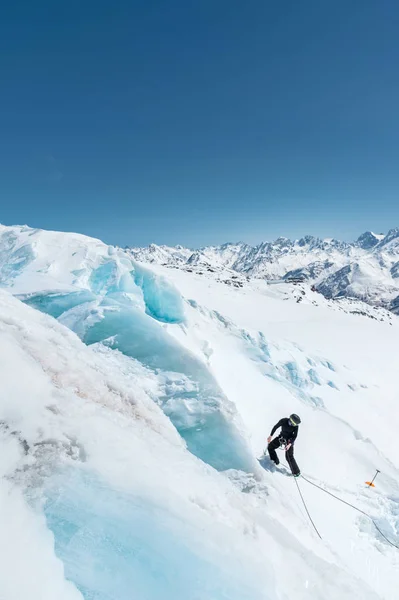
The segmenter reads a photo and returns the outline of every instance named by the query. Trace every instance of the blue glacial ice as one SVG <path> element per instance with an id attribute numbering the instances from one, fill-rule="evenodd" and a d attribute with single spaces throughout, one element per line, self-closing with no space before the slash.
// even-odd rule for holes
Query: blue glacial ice
<path id="1" fill-rule="evenodd" d="M 181 297 L 167 280 L 158 277 L 143 267 L 136 266 L 134 272 L 134 282 L 141 288 L 143 295 L 147 313 L 159 321 L 170 323 L 182 323 L 184 320 L 184 305 Z"/>
<path id="2" fill-rule="evenodd" d="M 31 245 L 27 244 L 18 248 L 18 238 L 16 234 L 11 231 L 3 234 L 0 238 L 0 285 L 11 285 L 14 279 L 34 258 L 34 254 Z"/>
<path id="3" fill-rule="evenodd" d="M 308 370 L 308 375 L 311 381 L 317 385 L 321 385 L 321 381 L 318 373 L 316 369 L 312 368 Z"/>
<path id="4" fill-rule="evenodd" d="M 232 468 L 247 470 L 251 470 L 253 466 L 249 450 L 233 424 L 224 414 L 223 407 L 228 408 L 228 402 L 206 366 L 171 337 L 155 320 L 131 304 L 124 298 L 106 297 L 99 307 L 101 318 L 95 321 L 82 338 L 87 345 L 102 342 L 130 357 L 137 359 L 143 364 L 157 372 L 182 374 L 189 385 L 168 388 L 161 401 L 161 405 L 186 442 L 189 450 L 206 462 L 220 470 Z"/>
<path id="5" fill-rule="evenodd" d="M 327 385 L 332 388 L 338 390 L 338 388 L 336 384 L 332 381 L 331 380 L 327 382 Z"/>
<path id="6" fill-rule="evenodd" d="M 23 298 L 26 303 L 57 318 L 78 334 L 83 341 L 89 345 L 101 342 L 139 361 L 164 379 L 168 373 L 179 373 L 187 385 L 165 388 L 165 393 L 158 401 L 187 444 L 188 450 L 218 470 L 233 469 L 252 471 L 255 465 L 250 450 L 234 424 L 232 408 L 205 364 L 185 349 L 165 330 L 164 323 L 178 326 L 184 322 L 184 302 L 177 290 L 167 281 L 141 266 L 130 264 L 121 266 L 116 260 L 110 259 L 92 271 L 87 279 L 90 288 L 64 294 L 53 292 L 30 295 Z"/>
<path id="7" fill-rule="evenodd" d="M 90 276 L 89 283 L 90 288 L 93 294 L 97 295 L 114 292 L 121 291 L 119 287 L 118 274 L 118 265 L 113 261 L 108 261 L 93 270 Z"/>
<path id="8" fill-rule="evenodd" d="M 292 361 L 288 361 L 284 366 L 289 380 L 291 381 L 293 385 L 299 388 L 306 388 L 307 382 L 303 375 L 300 371 L 296 362 Z"/>
<path id="9" fill-rule="evenodd" d="M 60 317 L 64 312 L 84 303 L 90 302 L 96 299 L 95 295 L 91 292 L 87 290 L 81 290 L 83 291 L 74 292 L 66 294 L 54 292 L 35 294 L 23 297 L 24 302 L 29 305 L 56 318 Z"/>
<path id="10" fill-rule="evenodd" d="M 112 489 L 96 475 L 89 471 L 78 468 L 69 468 L 47 483 L 45 513 L 48 525 L 54 534 L 56 555 L 63 561 L 66 577 L 76 585 L 86 600 L 131 600 L 135 598 L 142 600 L 192 600 L 266 600 L 268 596 L 250 576 L 251 565 L 232 560 L 225 555 L 222 548 L 206 549 L 192 544 L 195 533 L 191 531 L 192 525 L 183 522 L 165 508 L 142 497 Z"/>

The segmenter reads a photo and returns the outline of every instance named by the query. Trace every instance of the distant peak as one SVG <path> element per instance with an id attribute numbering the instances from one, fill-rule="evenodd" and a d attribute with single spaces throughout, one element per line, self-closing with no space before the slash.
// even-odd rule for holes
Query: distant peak
<path id="1" fill-rule="evenodd" d="M 377 245 L 385 236 L 382 234 L 376 234 L 370 231 L 366 231 L 356 240 L 356 245 L 364 249 L 370 249 Z"/>
<path id="2" fill-rule="evenodd" d="M 244 243 L 239 241 L 240 242 L 228 242 L 224 243 L 220 246 L 221 248 L 236 247 L 244 246 L 245 245 Z"/>
<path id="3" fill-rule="evenodd" d="M 298 240 L 298 245 L 302 247 L 310 244 L 316 241 L 318 238 L 315 237 L 311 235 L 305 235 L 305 236 Z"/>
<path id="4" fill-rule="evenodd" d="M 290 239 L 286 237 L 280 236 L 273 242 L 273 245 L 280 246 L 280 247 L 291 246 L 293 243 Z"/>
<path id="5" fill-rule="evenodd" d="M 392 240 L 399 237 L 399 227 L 395 227 L 397 228 L 390 229 L 387 234 L 384 238 L 384 243 L 387 243 Z"/>

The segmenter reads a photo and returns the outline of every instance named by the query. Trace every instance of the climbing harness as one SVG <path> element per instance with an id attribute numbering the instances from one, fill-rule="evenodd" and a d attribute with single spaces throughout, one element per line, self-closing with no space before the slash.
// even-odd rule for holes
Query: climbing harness
<path id="1" fill-rule="evenodd" d="M 332 493 L 315 483 L 309 480 L 302 475 L 302 477 L 306 482 L 328 494 L 339 501 L 349 506 L 370 519 L 373 524 L 382 537 L 392 546 L 399 550 L 399 546 L 394 543 L 388 539 L 378 526 L 372 517 L 364 511 L 355 506 Z M 313 522 L 307 509 L 300 490 L 297 480 L 295 479 L 298 489 L 305 507 L 307 511 L 309 517 L 312 523 L 320 538 L 321 537 L 316 528 Z"/>

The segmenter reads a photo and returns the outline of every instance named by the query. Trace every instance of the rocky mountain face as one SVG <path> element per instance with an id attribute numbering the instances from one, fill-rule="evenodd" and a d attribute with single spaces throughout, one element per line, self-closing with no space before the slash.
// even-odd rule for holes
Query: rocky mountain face
<path id="1" fill-rule="evenodd" d="M 264 242 L 254 247 L 244 243 L 227 243 L 220 246 L 211 246 L 193 250 L 179 246 L 174 247 L 151 245 L 144 248 L 126 248 L 132 257 L 138 261 L 162 264 L 172 267 L 185 268 L 229 269 L 251 278 L 260 278 L 270 280 L 303 281 L 308 283 L 327 298 L 353 298 L 362 300 L 373 306 L 383 306 L 399 315 L 399 228 L 393 228 L 385 235 L 366 231 L 354 242 L 346 242 L 330 238 L 323 239 L 312 236 L 306 236 L 298 240 L 281 237 L 272 242 Z"/>

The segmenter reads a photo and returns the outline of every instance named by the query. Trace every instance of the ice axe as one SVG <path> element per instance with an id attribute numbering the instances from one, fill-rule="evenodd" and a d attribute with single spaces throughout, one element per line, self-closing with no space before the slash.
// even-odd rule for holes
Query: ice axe
<path id="1" fill-rule="evenodd" d="M 373 483 L 376 478 L 378 474 L 379 472 L 380 474 L 380 470 L 376 469 L 376 473 L 371 481 L 372 482 L 366 481 L 365 483 L 370 487 L 375 487 L 374 483 Z"/>

